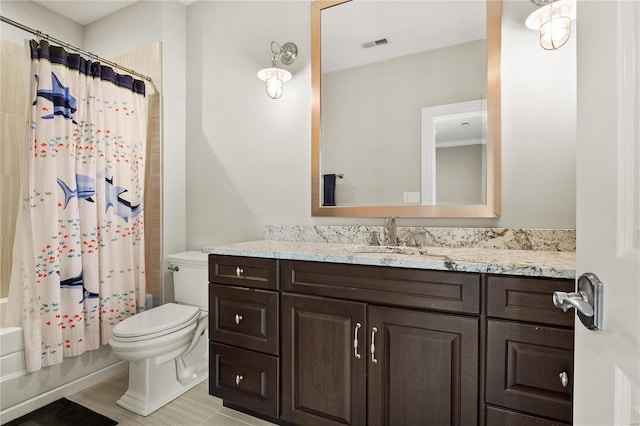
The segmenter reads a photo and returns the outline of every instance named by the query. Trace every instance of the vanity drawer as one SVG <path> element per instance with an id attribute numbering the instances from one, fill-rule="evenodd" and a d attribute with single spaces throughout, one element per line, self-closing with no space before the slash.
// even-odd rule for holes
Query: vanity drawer
<path id="1" fill-rule="evenodd" d="M 280 375 L 278 358 L 273 356 L 210 342 L 209 361 L 212 374 L 209 383 L 209 393 L 239 406 L 273 417 L 279 417 L 279 379 Z"/>
<path id="2" fill-rule="evenodd" d="M 488 317 L 500 318 L 570 327 L 574 326 L 574 309 L 566 313 L 554 306 L 552 297 L 554 291 L 574 292 L 574 280 L 568 279 L 551 279 L 488 275 L 487 280 L 487 313 Z"/>
<path id="3" fill-rule="evenodd" d="M 253 288 L 264 289 L 278 290 L 278 271 L 277 260 L 273 259 L 233 256 L 214 255 L 209 255 L 209 282 L 227 284 Z"/>
<path id="4" fill-rule="evenodd" d="M 502 409 L 495 407 L 487 406 L 486 411 L 486 426 L 569 426 L 569 423 L 562 423 L 527 415 L 520 413 Z"/>
<path id="5" fill-rule="evenodd" d="M 492 404 L 567 422 L 572 422 L 573 360 L 573 332 L 565 329 L 529 325 L 500 321 L 489 320 L 487 334 L 486 403 Z M 560 375 L 564 372 L 567 376 L 568 382 L 565 388 L 562 384 Z"/>
<path id="6" fill-rule="evenodd" d="M 211 340 L 262 352 L 278 355 L 279 349 L 279 328 L 278 309 L 279 305 L 277 292 L 213 284 L 209 284 L 209 306 L 210 310 L 209 323 L 209 335 Z"/>
<path id="7" fill-rule="evenodd" d="M 377 266 L 370 266 L 282 260 L 281 265 L 281 279 L 284 290 L 294 292 L 377 303 L 389 305 L 479 314 L 480 310 L 480 274 Z"/>

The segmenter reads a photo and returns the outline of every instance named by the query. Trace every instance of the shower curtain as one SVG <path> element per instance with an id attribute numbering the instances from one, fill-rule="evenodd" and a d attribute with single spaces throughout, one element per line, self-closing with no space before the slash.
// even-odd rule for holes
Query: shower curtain
<path id="1" fill-rule="evenodd" d="M 23 202 L 17 223 L 12 283 L 22 288 L 22 308 L 27 371 L 35 371 L 45 366 L 62 362 L 63 357 L 75 356 L 108 343 L 113 327 L 122 320 L 144 309 L 145 298 L 143 189 L 145 161 L 146 123 L 145 82 L 117 73 L 111 68 L 67 52 L 63 48 L 31 40 L 31 101 L 28 164 L 22 183 Z"/>

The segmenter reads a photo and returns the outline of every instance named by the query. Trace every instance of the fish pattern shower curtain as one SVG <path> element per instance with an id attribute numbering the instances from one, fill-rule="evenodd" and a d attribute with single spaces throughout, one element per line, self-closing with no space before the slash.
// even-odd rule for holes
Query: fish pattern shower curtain
<path id="1" fill-rule="evenodd" d="M 19 280 L 22 286 L 23 320 L 27 370 L 34 371 L 46 366 L 62 362 L 63 357 L 74 356 L 108 343 L 113 327 L 122 320 L 144 309 L 145 295 L 143 186 L 144 180 L 146 129 L 145 82 L 117 73 L 111 68 L 67 52 L 63 48 L 31 40 L 31 108 L 27 175 L 23 181 L 24 204 L 18 222 L 17 237 L 19 249 Z"/>

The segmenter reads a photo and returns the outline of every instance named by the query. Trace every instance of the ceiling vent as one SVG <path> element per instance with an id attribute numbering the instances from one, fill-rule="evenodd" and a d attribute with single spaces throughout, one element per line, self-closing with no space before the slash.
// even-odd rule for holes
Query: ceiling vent
<path id="1" fill-rule="evenodd" d="M 384 45 L 389 43 L 388 39 L 387 38 L 383 38 L 378 40 L 367 42 L 362 44 L 362 48 L 367 49 L 373 47 Z"/>

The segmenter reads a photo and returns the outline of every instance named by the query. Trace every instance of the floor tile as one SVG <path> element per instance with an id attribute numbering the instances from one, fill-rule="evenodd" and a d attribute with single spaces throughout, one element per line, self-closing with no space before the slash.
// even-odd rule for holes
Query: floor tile
<path id="1" fill-rule="evenodd" d="M 128 371 L 114 376 L 114 377 L 68 397 L 69 399 L 87 407 L 116 421 L 123 426 L 161 426 L 165 425 L 178 426 L 265 426 L 273 424 L 268 422 L 222 406 L 222 400 L 208 394 L 208 380 L 204 381 L 173 401 L 146 417 L 135 414 L 117 405 L 116 401 L 125 393 L 128 387 Z"/>

